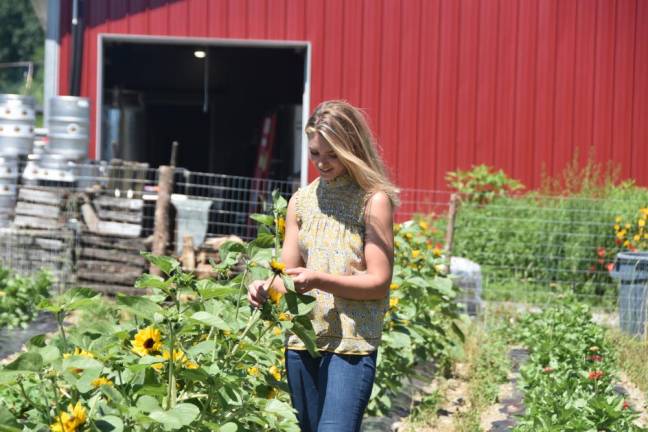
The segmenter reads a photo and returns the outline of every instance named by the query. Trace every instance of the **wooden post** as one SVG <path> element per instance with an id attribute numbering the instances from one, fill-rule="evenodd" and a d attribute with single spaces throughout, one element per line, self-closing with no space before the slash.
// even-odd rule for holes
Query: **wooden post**
<path id="1" fill-rule="evenodd" d="M 154 233 L 152 251 L 153 255 L 166 255 L 166 248 L 169 238 L 169 214 L 170 198 L 172 193 L 174 168 L 173 166 L 159 166 L 158 192 L 154 216 Z M 161 271 L 156 267 L 151 264 L 149 272 L 155 275 L 161 275 Z"/>
<path id="2" fill-rule="evenodd" d="M 454 232 L 455 219 L 459 200 L 459 197 L 457 193 L 453 193 L 450 198 L 448 216 L 448 221 L 446 234 L 445 241 L 445 249 L 448 260 L 452 255 Z"/>

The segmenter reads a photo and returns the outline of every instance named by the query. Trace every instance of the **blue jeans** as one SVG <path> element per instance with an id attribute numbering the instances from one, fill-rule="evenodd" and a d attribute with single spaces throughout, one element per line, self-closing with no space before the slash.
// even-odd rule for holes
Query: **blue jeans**
<path id="1" fill-rule="evenodd" d="M 307 351 L 286 350 L 285 357 L 288 383 L 290 390 L 292 403 L 298 414 L 299 424 L 302 432 L 359 432 L 364 412 L 371 394 L 375 376 L 377 352 L 367 355 L 344 355 L 321 351 L 321 357 L 313 359 Z"/>

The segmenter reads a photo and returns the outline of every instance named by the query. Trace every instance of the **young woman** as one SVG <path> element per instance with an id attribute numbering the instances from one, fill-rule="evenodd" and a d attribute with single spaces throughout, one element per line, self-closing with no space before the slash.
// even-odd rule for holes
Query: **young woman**
<path id="1" fill-rule="evenodd" d="M 305 432 L 354 432 L 360 430 L 361 421 L 370 396 L 375 376 L 376 356 L 381 337 L 384 314 L 388 307 L 388 296 L 393 266 L 393 236 L 392 227 L 393 209 L 398 203 L 398 191 L 388 179 L 365 118 L 360 111 L 344 101 L 328 101 L 318 105 L 304 128 L 308 138 L 309 156 L 320 176 L 306 187 L 299 189 L 289 201 L 286 222 L 286 230 L 281 259 L 288 268 L 285 273 L 293 277 L 296 291 L 314 296 L 317 302 L 311 316 L 321 356 L 313 359 L 295 334 L 287 337 L 285 358 L 288 382 L 293 405 L 297 411 L 301 429 Z M 255 308 L 267 300 L 267 281 L 255 281 L 248 288 L 248 299 Z M 278 280 L 274 289 L 286 290 Z"/>

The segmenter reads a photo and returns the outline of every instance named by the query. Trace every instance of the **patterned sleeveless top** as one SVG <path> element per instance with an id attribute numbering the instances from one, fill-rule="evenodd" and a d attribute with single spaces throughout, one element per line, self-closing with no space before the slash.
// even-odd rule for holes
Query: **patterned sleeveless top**
<path id="1" fill-rule="evenodd" d="M 366 264 L 364 256 L 364 237 L 365 233 L 364 210 L 367 194 L 348 174 L 329 181 L 317 179 L 307 186 L 297 191 L 295 202 L 299 233 L 298 240 L 301 257 L 308 269 L 338 275 L 351 275 L 366 272 Z M 316 304 L 310 315 L 317 338 L 316 343 L 320 350 L 344 354 L 362 355 L 371 353 L 376 350 L 380 342 L 384 316 L 389 304 L 388 298 L 377 300 L 352 300 L 339 297 L 317 289 L 313 289 L 307 293 L 316 298 Z M 306 348 L 297 336 L 291 334 L 286 342 L 289 349 L 303 350 Z"/>

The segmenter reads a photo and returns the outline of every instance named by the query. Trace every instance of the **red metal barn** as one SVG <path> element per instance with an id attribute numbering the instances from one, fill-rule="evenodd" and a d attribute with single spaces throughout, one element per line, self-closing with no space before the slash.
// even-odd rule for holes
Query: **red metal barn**
<path id="1" fill-rule="evenodd" d="M 83 24 L 79 76 L 80 94 L 92 98 L 95 129 L 102 117 L 95 112 L 111 91 L 100 83 L 109 67 L 132 64 L 132 69 L 119 72 L 127 78 L 145 72 L 144 80 L 155 81 L 158 74 L 179 67 L 174 60 L 153 72 L 135 64 L 144 54 L 122 60 L 100 57 L 115 46 L 152 39 L 109 38 L 116 35 L 161 36 L 156 42 L 189 43 L 195 37 L 195 45 L 234 46 L 243 40 L 260 49 L 258 59 L 240 65 L 271 75 L 274 67 L 283 67 L 283 59 L 266 56 L 261 48 L 284 46 L 273 42 L 294 41 L 286 46 L 300 52 L 304 63 L 303 96 L 308 111 L 323 99 L 343 98 L 366 109 L 397 183 L 405 188 L 444 189 L 446 171 L 482 163 L 497 166 L 531 187 L 538 186 L 542 168 L 556 174 L 580 147 L 583 157 L 594 147 L 597 160 L 620 162 L 623 175 L 648 186 L 648 0 L 145 0 L 77 1 Z M 72 18 L 74 0 L 61 0 L 59 5 L 60 41 L 58 93 L 69 93 L 73 49 Z M 99 156 L 99 131 L 93 139 L 90 155 Z M 192 151 L 205 151 L 214 138 L 213 133 Z M 213 97 L 220 100 L 229 90 L 220 87 Z M 242 116 L 246 109 L 245 102 L 233 108 Z M 246 99 L 253 105 L 256 93 L 249 92 Z M 159 120 L 148 128 L 160 128 L 166 122 Z M 236 58 L 234 48 L 224 58 Z M 206 168 L 221 169 L 217 163 Z"/>

